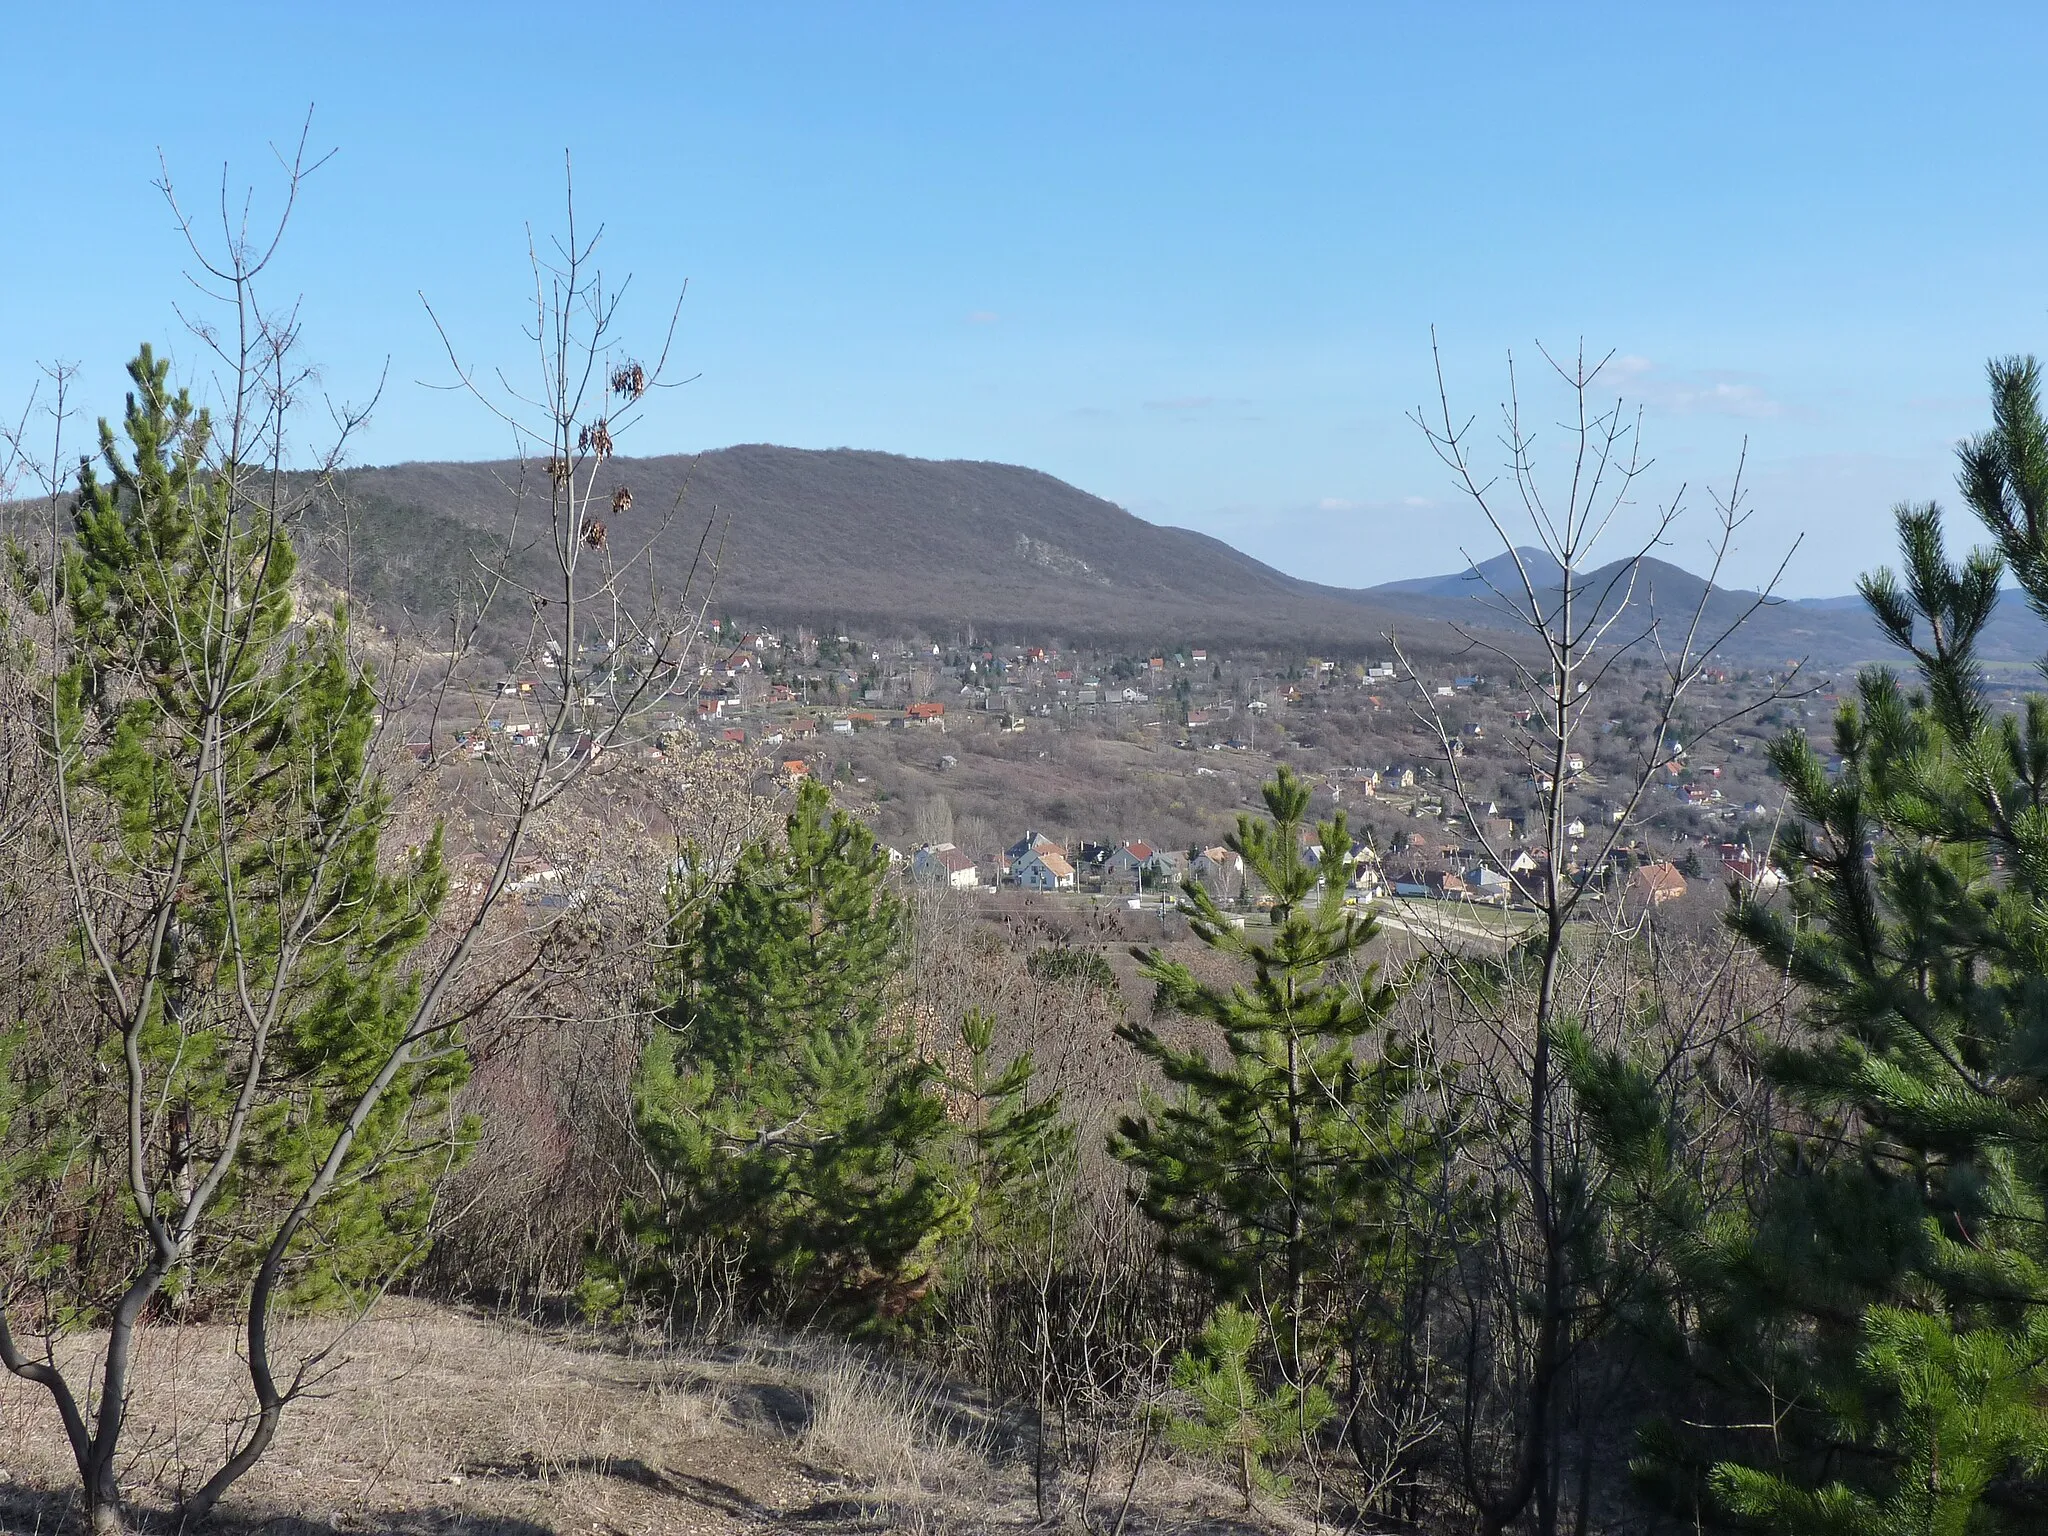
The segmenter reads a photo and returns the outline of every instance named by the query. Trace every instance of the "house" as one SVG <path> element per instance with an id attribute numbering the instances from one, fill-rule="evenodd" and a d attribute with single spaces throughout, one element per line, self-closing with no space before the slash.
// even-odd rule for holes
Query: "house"
<path id="1" fill-rule="evenodd" d="M 1542 864 L 1529 871 L 1512 873 L 1515 897 L 1531 905 L 1543 905 L 1551 897 L 1551 872 L 1548 864 Z M 1567 876 L 1577 884 L 1583 884 L 1582 872 L 1575 866 L 1567 866 Z"/>
<path id="2" fill-rule="evenodd" d="M 1368 899 L 1378 896 L 1386 887 L 1378 855 L 1368 844 L 1356 843 L 1352 849 L 1350 888 L 1360 896 Z"/>
<path id="3" fill-rule="evenodd" d="M 1506 904 L 1513 885 L 1507 875 L 1488 866 L 1478 865 L 1467 871 L 1463 878 L 1471 894 L 1471 899 L 1496 904 Z"/>
<path id="4" fill-rule="evenodd" d="M 1061 852 L 1048 848 L 1030 850 L 1011 864 L 1009 874 L 1013 883 L 1025 889 L 1050 891 L 1074 888 L 1075 882 L 1074 870 Z"/>
<path id="5" fill-rule="evenodd" d="M 1033 851 L 1049 851 L 1064 854 L 1064 845 L 1033 829 L 1027 829 L 1023 837 L 1004 851 L 1003 862 L 1006 869 Z"/>
<path id="6" fill-rule="evenodd" d="M 1784 882 L 1784 873 L 1764 860 L 1759 859 L 1747 849 L 1725 852 L 1722 862 L 1723 868 L 1728 877 L 1742 882 L 1758 894 L 1767 895 L 1776 891 Z"/>
<path id="7" fill-rule="evenodd" d="M 1241 856 L 1228 848 L 1216 846 L 1201 849 L 1190 863 L 1190 873 L 1217 901 L 1230 901 L 1242 894 L 1244 887 L 1244 864 Z"/>
<path id="8" fill-rule="evenodd" d="M 754 659 L 743 652 L 735 652 L 730 656 L 710 667 L 710 675 L 725 681 L 730 681 L 736 679 L 752 669 Z"/>
<path id="9" fill-rule="evenodd" d="M 1416 778 L 1415 771 L 1412 767 L 1396 766 L 1386 770 L 1385 782 L 1392 787 L 1403 789 L 1411 789 L 1415 786 Z"/>
<path id="10" fill-rule="evenodd" d="M 809 776 L 810 771 L 806 763 L 800 759 L 784 760 L 780 765 L 780 773 L 786 783 L 797 784 Z"/>
<path id="11" fill-rule="evenodd" d="M 1144 840 L 1125 843 L 1112 852 L 1104 862 L 1102 872 L 1105 889 L 1125 889 L 1142 891 L 1149 882 L 1156 851 Z"/>
<path id="12" fill-rule="evenodd" d="M 832 721 L 831 727 L 832 733 L 850 735 L 854 732 L 854 724 L 851 719 L 842 717 Z"/>
<path id="13" fill-rule="evenodd" d="M 1653 907 L 1684 896 L 1687 887 L 1685 879 L 1670 861 L 1660 861 L 1638 867 L 1630 877 L 1629 890 Z"/>
<path id="14" fill-rule="evenodd" d="M 1428 894 L 1436 899 L 1463 901 L 1471 899 L 1471 889 L 1461 875 L 1451 871 L 1430 871 L 1425 875 L 1423 883 Z"/>
<path id="15" fill-rule="evenodd" d="M 948 843 L 922 845 L 913 855 L 912 870 L 914 878 L 943 883 L 955 890 L 975 889 L 979 883 L 977 867 L 974 860 L 953 844 Z"/>
<path id="16" fill-rule="evenodd" d="M 932 701 L 910 703 L 904 711 L 905 724 L 924 724 L 936 722 L 943 724 L 945 706 L 941 703 Z"/>

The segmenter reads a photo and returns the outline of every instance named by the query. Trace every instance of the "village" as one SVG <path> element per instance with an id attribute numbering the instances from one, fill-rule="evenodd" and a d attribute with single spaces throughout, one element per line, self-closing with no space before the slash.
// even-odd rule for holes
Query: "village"
<path id="1" fill-rule="evenodd" d="M 646 752 L 687 737 L 747 757 L 764 795 L 816 778 L 868 824 L 912 878 L 958 892 L 1171 905 L 1192 881 L 1230 910 L 1253 911 L 1263 899 L 1224 839 L 1274 767 L 1286 762 L 1315 786 L 1318 816 L 1345 813 L 1351 845 L 1341 876 L 1347 900 L 1359 904 L 1451 903 L 1513 912 L 1540 905 L 1552 879 L 1552 850 L 1538 812 L 1559 765 L 1527 692 L 1440 658 L 1435 665 L 1397 653 L 1342 658 L 1182 646 L 1148 655 L 1072 645 L 864 638 L 799 628 L 789 632 L 714 620 L 712 658 L 670 686 L 647 714 Z M 1767 858 L 1782 798 L 1763 761 L 1762 746 L 1787 725 L 1825 732 L 1837 701 L 1825 687 L 1754 712 L 1701 748 L 1684 740 L 1685 718 L 1657 725 L 1626 700 L 1635 678 L 1624 669 L 1578 712 L 1572 747 L 1565 753 L 1561 877 L 1596 902 L 1649 908 L 1721 893 L 1732 879 L 1767 895 L 1783 878 Z M 551 657 L 475 690 L 476 723 L 456 733 L 446 750 L 470 759 L 540 747 Z M 635 683 L 638 659 L 594 645 L 597 681 L 562 752 L 594 751 L 612 696 Z M 1701 676 L 1713 706 L 1777 679 L 1715 668 Z M 1644 753 L 1660 762 L 1646 793 L 1630 798 Z M 423 738 L 417 755 L 444 750 Z"/>

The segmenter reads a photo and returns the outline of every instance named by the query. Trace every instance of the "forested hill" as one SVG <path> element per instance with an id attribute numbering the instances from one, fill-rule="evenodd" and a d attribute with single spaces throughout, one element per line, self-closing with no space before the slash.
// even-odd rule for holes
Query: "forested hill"
<path id="1" fill-rule="evenodd" d="M 1519 591 L 1520 577 L 1506 554 L 1464 571 L 1349 590 L 1297 579 L 1202 533 L 1148 523 L 1108 501 L 1033 469 L 981 461 L 919 459 L 873 451 L 742 445 L 704 453 L 612 460 L 600 490 L 631 489 L 630 511 L 604 515 L 615 557 L 651 541 L 654 572 L 671 593 L 689 576 L 709 528 L 718 559 L 714 607 L 746 618 L 952 635 L 971 625 L 990 633 L 1133 645 L 1272 643 L 1351 656 L 1381 651 L 1391 630 L 1418 656 L 1469 649 L 1460 631 L 1517 629 L 1493 590 Z M 412 462 L 347 472 L 349 525 L 308 528 L 304 554 L 317 574 L 348 582 L 374 613 L 438 625 L 496 541 L 513 528 L 522 466 L 506 462 Z M 1720 650 L 1730 660 L 1777 665 L 1798 658 L 1830 669 L 1894 657 L 1857 598 L 1759 603 L 1755 593 L 1718 589 L 1704 596 L 1702 638 L 1744 620 Z M 1703 601 L 1704 582 L 1682 568 L 1651 558 L 1629 578 L 1624 561 L 1582 574 L 1574 586 L 1604 612 L 1625 602 L 1617 639 L 1656 627 L 1674 645 Z M 2048 651 L 2048 628 L 2008 593 L 1982 644 L 1987 663 L 2024 664 Z M 529 497 L 518 528 L 526 575 L 537 578 L 545 505 Z M 1522 564 L 1549 601 L 1557 597 L 1555 564 L 1525 549 Z M 501 617 L 509 644 L 528 616 L 508 609 Z"/>
<path id="2" fill-rule="evenodd" d="M 1799 659 L 1831 669 L 1874 661 L 1899 662 L 1860 596 L 1780 600 L 1739 588 L 1709 587 L 1703 578 L 1669 562 L 1649 556 L 1638 561 L 1620 559 L 1577 573 L 1571 585 L 1582 616 L 1615 617 L 1615 641 L 1646 633 L 1653 623 L 1666 646 L 1676 648 L 1691 633 L 1698 644 L 1720 641 L 1720 653 L 1731 659 L 1777 665 Z M 1556 611 L 1562 595 L 1562 571 L 1553 558 L 1540 549 L 1522 548 L 1457 573 L 1385 583 L 1359 595 L 1398 612 L 1452 621 L 1463 627 L 1518 628 L 1514 612 L 1526 608 L 1525 577 L 1547 610 Z M 2032 663 L 2048 651 L 2048 629 L 2018 591 L 2006 591 L 1978 646 L 1981 661 L 2008 667 Z"/>
<path id="3" fill-rule="evenodd" d="M 952 632 L 967 624 L 1080 639 L 1208 642 L 1284 640 L 1356 651 L 1372 648 L 1395 623 L 1422 644 L 1450 639 L 1443 625 L 1359 594 L 1292 578 L 1204 534 L 1155 525 L 1040 471 L 987 462 L 922 460 L 878 452 L 743 445 L 696 455 L 614 460 L 605 479 L 632 491 L 632 510 L 607 522 L 614 554 L 654 534 L 656 569 L 671 584 L 686 576 L 707 524 L 723 542 L 716 606 L 753 617 Z M 386 564 L 369 595 L 423 607 L 478 530 L 504 533 L 514 512 L 518 465 L 501 463 L 409 463 L 350 472 L 347 482 L 358 508 L 357 571 L 371 554 Z"/>

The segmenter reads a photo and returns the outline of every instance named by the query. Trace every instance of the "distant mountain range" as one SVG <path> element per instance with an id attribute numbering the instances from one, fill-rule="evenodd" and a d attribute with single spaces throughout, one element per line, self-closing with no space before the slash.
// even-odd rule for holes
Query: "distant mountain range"
<path id="1" fill-rule="evenodd" d="M 1777 664 L 1802 659 L 1829 669 L 1897 657 L 1859 596 L 1762 600 L 1754 590 L 1709 587 L 1703 578 L 1665 561 L 1648 556 L 1636 563 L 1623 559 L 1577 574 L 1572 585 L 1581 605 L 1600 602 L 1603 617 L 1624 606 L 1615 633 L 1641 633 L 1654 621 L 1666 643 L 1675 645 L 1698 612 L 1700 639 L 1711 640 L 1741 621 L 1721 650 L 1729 659 Z M 1505 598 L 1526 609 L 1525 577 L 1548 609 L 1562 598 L 1563 570 L 1546 550 L 1523 547 L 1454 574 L 1392 582 L 1368 589 L 1361 596 L 1385 605 L 1470 627 L 1517 628 Z M 2048 629 L 2017 592 L 2007 592 L 1981 643 L 1980 655 L 1987 663 L 2032 663 L 2048 652 Z"/>
<path id="2" fill-rule="evenodd" d="M 965 629 L 1059 637 L 1078 642 L 1295 644 L 1353 655 L 1382 650 L 1388 631 L 1432 656 L 1463 646 L 1457 628 L 1513 629 L 1488 585 L 1519 593 L 1512 557 L 1504 554 L 1466 571 L 1351 590 L 1291 577 L 1205 534 L 1144 522 L 1116 505 L 1035 470 L 989 462 L 921 460 L 878 452 L 744 445 L 701 454 L 613 460 L 606 478 L 632 491 L 632 511 L 609 520 L 614 552 L 652 535 L 654 573 L 672 587 L 686 575 L 707 525 L 724 538 L 714 601 L 719 609 L 760 619 L 951 635 Z M 425 620 L 445 610 L 452 586 L 480 549 L 512 527 L 518 464 L 434 462 L 355 470 L 347 477 L 353 511 L 348 538 L 359 588 L 373 608 L 404 609 Z M 1858 598 L 1771 601 L 1755 611 L 1722 650 L 1730 660 L 1777 664 L 1801 657 L 1831 669 L 1890 654 Z M 1631 591 L 1619 562 L 1578 576 L 1577 591 L 1629 602 L 1618 633 L 1640 632 L 1654 620 L 1669 644 L 1706 592 L 1702 578 L 1659 559 L 1642 560 Z M 2030 661 L 2048 651 L 2048 629 L 2017 600 L 2005 601 L 1986 641 L 1987 661 Z M 1717 589 L 1706 597 L 1704 628 L 1714 634 L 1757 602 L 1754 592 Z M 1562 573 L 1541 551 L 1519 551 L 1532 580 L 1554 602 Z M 342 540 L 316 528 L 313 568 L 334 567 Z"/>

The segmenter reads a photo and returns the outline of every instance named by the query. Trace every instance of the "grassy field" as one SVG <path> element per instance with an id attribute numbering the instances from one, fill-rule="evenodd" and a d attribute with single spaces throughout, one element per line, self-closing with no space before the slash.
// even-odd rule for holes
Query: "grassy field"
<path id="1" fill-rule="evenodd" d="M 1024 1531 L 1038 1526 L 1024 1427 L 992 1416 L 958 1385 L 824 1338 L 754 1336 L 723 1347 L 660 1346 L 608 1335 L 537 1329 L 423 1304 L 393 1303 L 349 1336 L 318 1391 L 291 1409 L 274 1448 L 222 1506 L 220 1527 L 283 1536 L 346 1532 L 450 1536 L 656 1536 L 795 1530 L 823 1533 Z M 163 1507 L 150 1493 L 189 1484 L 217 1459 L 246 1390 L 230 1328 L 188 1324 L 145 1331 L 124 1480 L 142 1518 Z M 0 1387 L 0 1530 L 44 1533 L 70 1527 L 72 1471 L 55 1415 L 41 1389 L 7 1377 Z M 1205 1469 L 1155 1455 L 1140 1480 L 1126 1532 L 1292 1530 L 1291 1519 L 1247 1525 L 1231 1515 L 1232 1495 Z M 59 1354 L 82 1355 L 98 1345 L 88 1336 Z"/>
<path id="2" fill-rule="evenodd" d="M 1533 932 L 1540 922 L 1535 914 L 1484 905 L 1385 897 L 1374 907 L 1383 925 L 1422 938 L 1452 944 L 1476 942 L 1500 947 L 1511 944 Z"/>

